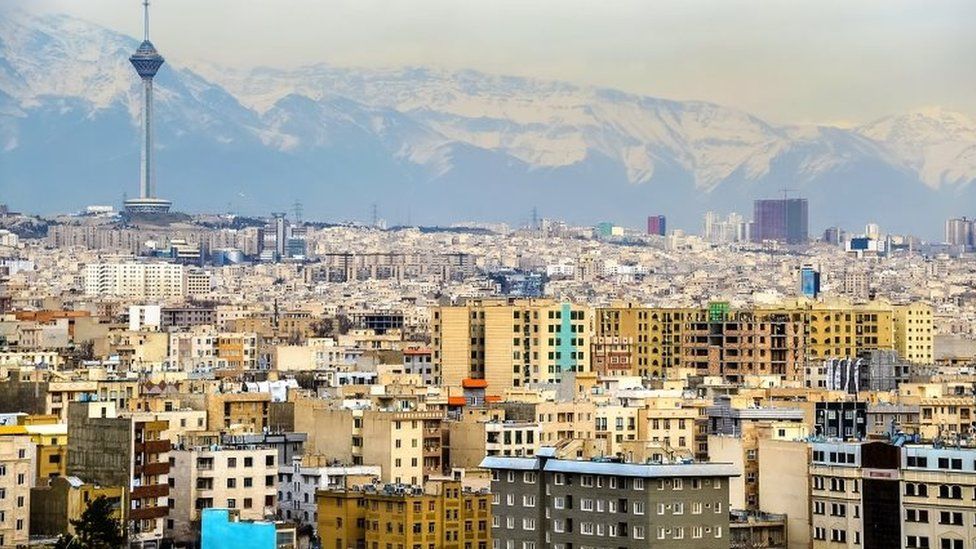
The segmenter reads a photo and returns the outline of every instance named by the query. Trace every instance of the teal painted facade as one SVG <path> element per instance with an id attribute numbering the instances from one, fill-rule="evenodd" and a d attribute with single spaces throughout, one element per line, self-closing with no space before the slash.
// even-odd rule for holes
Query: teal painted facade
<path id="1" fill-rule="evenodd" d="M 210 508 L 202 510 L 201 543 L 202 549 L 276 549 L 276 528 L 273 523 L 263 522 L 230 522 L 229 517 L 229 511 L 225 509 Z"/>
<path id="2" fill-rule="evenodd" d="M 572 330 L 571 316 L 571 305 L 564 302 L 561 306 L 561 320 L 557 336 L 559 339 L 559 344 L 557 348 L 559 355 L 557 362 L 557 376 L 563 372 L 575 370 L 575 361 L 571 358 L 575 349 L 573 342 L 575 335 Z"/>

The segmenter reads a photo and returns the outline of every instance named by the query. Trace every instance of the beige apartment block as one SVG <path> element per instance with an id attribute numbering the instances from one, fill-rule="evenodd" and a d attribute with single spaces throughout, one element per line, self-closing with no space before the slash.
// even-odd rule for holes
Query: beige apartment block
<path id="1" fill-rule="evenodd" d="M 242 520 L 261 520 L 274 516 L 276 508 L 278 457 L 277 450 L 269 446 L 256 445 L 247 447 L 222 447 L 213 440 L 214 444 L 205 444 L 204 438 L 200 438 L 171 451 L 171 457 L 174 461 L 171 492 L 172 508 L 167 525 L 167 535 L 180 542 L 194 541 L 200 528 L 201 509 L 214 507 L 234 509 L 238 511 Z"/>
<path id="2" fill-rule="evenodd" d="M 585 306 L 542 299 L 487 299 L 468 301 L 465 305 L 433 307 L 431 321 L 433 360 L 436 368 L 440 368 L 443 384 L 460 387 L 466 378 L 482 379 L 487 382 L 487 395 L 502 396 L 506 389 L 534 383 L 558 381 L 564 372 L 587 372 L 590 367 L 591 310 Z"/>
<path id="3" fill-rule="evenodd" d="M 241 392 L 237 393 L 209 393 L 206 398 L 207 418 L 207 430 L 214 431 L 233 428 L 256 433 L 262 432 L 268 425 L 271 397 L 270 393 L 254 392 Z"/>
<path id="4" fill-rule="evenodd" d="M 443 474 L 443 413 L 438 411 L 394 411 L 337 409 L 329 407 L 327 402 L 301 398 L 295 404 L 295 431 L 308 433 L 306 453 L 335 459 L 340 462 L 356 465 L 377 465 L 381 467 L 383 482 L 419 484 L 426 478 Z"/>
<path id="5" fill-rule="evenodd" d="M 897 305 L 893 307 L 893 317 L 895 348 L 903 359 L 916 364 L 929 365 L 934 363 L 933 328 L 933 311 L 931 306 L 923 303 L 913 303 L 906 305 Z"/>
<path id="6" fill-rule="evenodd" d="M 34 448 L 29 435 L 0 436 L 0 496 L 0 533 L 0 547 L 11 547 L 26 546 L 29 540 L 30 492 L 34 474 Z"/>

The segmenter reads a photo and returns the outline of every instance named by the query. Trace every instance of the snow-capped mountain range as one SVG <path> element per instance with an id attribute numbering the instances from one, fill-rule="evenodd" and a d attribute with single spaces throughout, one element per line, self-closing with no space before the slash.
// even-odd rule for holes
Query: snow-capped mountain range
<path id="1" fill-rule="evenodd" d="M 667 100 L 566 83 L 426 68 L 366 69 L 317 65 L 291 70 L 264 68 L 243 71 L 169 57 L 156 79 L 158 178 L 160 193 L 186 211 L 230 209 L 255 214 L 283 208 L 299 198 L 311 216 L 335 219 L 363 218 L 371 202 L 392 222 L 446 222 L 464 219 L 522 221 L 534 205 L 544 214 L 584 223 L 607 219 L 636 226 L 646 214 L 665 213 L 671 225 L 695 230 L 705 209 L 750 214 L 752 198 L 780 196 L 784 187 L 811 200 L 811 231 L 836 223 L 855 229 L 867 221 L 936 238 L 945 215 L 976 215 L 976 120 L 963 114 L 933 109 L 892 116 L 856 128 L 775 125 L 732 108 L 704 102 Z M 0 10 L 0 200 L 20 209 L 47 212 L 74 210 L 91 203 L 117 203 L 124 192 L 137 192 L 139 85 L 127 59 L 137 40 L 75 18 Z M 155 44 L 165 57 L 166 44 Z"/>

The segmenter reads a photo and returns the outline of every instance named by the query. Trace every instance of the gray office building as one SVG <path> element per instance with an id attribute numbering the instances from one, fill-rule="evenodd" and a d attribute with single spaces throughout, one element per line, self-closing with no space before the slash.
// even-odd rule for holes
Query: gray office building
<path id="1" fill-rule="evenodd" d="M 729 478 L 740 475 L 732 464 L 720 463 L 658 464 L 632 464 L 613 460 L 581 461 L 555 458 L 552 448 L 541 448 L 535 457 L 486 457 L 480 466 L 492 471 L 491 489 L 493 496 L 493 541 L 495 549 L 578 549 L 586 547 L 642 548 L 729 548 Z"/>

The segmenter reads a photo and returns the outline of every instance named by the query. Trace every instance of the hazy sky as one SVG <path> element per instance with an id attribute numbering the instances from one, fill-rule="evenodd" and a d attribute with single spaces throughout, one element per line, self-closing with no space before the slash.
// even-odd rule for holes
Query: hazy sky
<path id="1" fill-rule="evenodd" d="M 427 65 L 558 79 L 600 85 L 659 97 L 706 100 L 737 107 L 776 122 L 858 122 L 934 104 L 976 115 L 976 1 L 892 0 L 789 1 L 769 0 L 153 0 L 153 42 L 170 61 L 193 58 L 240 66 L 291 66 L 320 62 L 351 66 Z M 30 0 L 31 9 L 66 12 L 141 37 L 140 0 Z"/>

